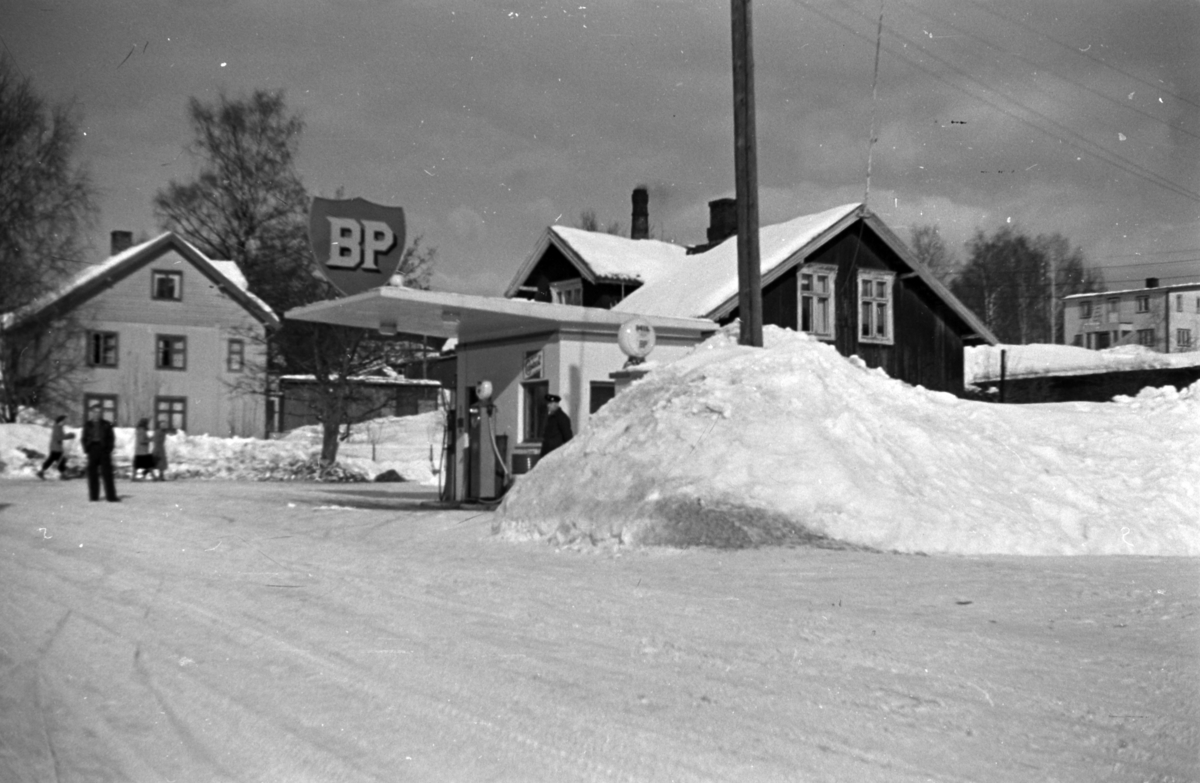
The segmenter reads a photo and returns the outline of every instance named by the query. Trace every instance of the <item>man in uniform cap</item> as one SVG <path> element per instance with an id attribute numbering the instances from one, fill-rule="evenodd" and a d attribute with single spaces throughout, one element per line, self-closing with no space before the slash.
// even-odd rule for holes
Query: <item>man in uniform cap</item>
<path id="1" fill-rule="evenodd" d="M 543 430 L 540 456 L 543 457 L 572 439 L 573 435 L 570 418 L 561 408 L 561 396 L 549 394 L 545 398 L 549 410 Z"/>

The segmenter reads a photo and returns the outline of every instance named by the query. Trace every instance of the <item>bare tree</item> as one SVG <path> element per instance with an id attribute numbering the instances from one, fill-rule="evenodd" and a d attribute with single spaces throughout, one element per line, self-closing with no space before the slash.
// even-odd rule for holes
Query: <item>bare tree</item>
<path id="1" fill-rule="evenodd" d="M 914 225 L 910 232 L 910 245 L 914 254 L 940 282 L 946 285 L 959 273 L 960 263 L 957 257 L 946 245 L 936 225 L 927 225 Z"/>
<path id="2" fill-rule="evenodd" d="M 581 212 L 575 227 L 588 231 L 607 233 L 613 235 L 621 235 L 622 231 L 620 222 L 615 220 L 603 225 L 600 222 L 595 211 L 589 209 Z"/>
<path id="3" fill-rule="evenodd" d="M 86 250 L 85 233 L 93 224 L 97 211 L 90 175 L 82 165 L 75 163 L 80 138 L 78 117 L 69 105 L 48 106 L 8 57 L 0 57 L 0 314 L 0 396 L 0 419 L 12 421 L 21 405 L 66 406 L 76 392 L 71 380 L 83 356 L 78 323 L 64 313 L 39 307 L 37 301 L 82 267 Z"/>

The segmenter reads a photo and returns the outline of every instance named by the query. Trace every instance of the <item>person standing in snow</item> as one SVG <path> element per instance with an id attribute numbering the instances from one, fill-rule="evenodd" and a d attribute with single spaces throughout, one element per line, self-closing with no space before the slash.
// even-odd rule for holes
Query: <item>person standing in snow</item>
<path id="1" fill-rule="evenodd" d="M 153 467 L 158 472 L 154 480 L 165 481 L 165 472 L 168 466 L 165 438 L 168 434 L 172 434 L 177 431 L 161 420 L 157 424 L 153 435 L 152 452 Z"/>
<path id="2" fill-rule="evenodd" d="M 90 501 L 99 501 L 101 479 L 103 479 L 105 497 L 110 502 L 118 502 L 119 498 L 116 492 L 113 473 L 112 454 L 115 443 L 115 438 L 112 424 L 104 419 L 101 407 L 97 405 L 92 408 L 83 429 L 82 444 L 87 457 L 87 478 Z"/>
<path id="3" fill-rule="evenodd" d="M 52 465 L 57 465 L 61 480 L 65 478 L 65 457 L 64 453 L 65 441 L 76 438 L 74 433 L 64 433 L 64 423 L 67 417 L 63 414 L 55 418 L 52 428 L 49 446 L 49 454 L 37 474 L 40 479 L 45 479 L 45 471 Z"/>
<path id="4" fill-rule="evenodd" d="M 140 471 L 142 478 L 153 477 L 153 471 L 155 467 L 155 459 L 151 452 L 151 440 L 148 428 L 150 423 L 145 417 L 138 421 L 135 430 L 135 448 L 131 480 L 138 480 Z"/>
<path id="5" fill-rule="evenodd" d="M 561 408 L 561 397 L 557 395 L 546 395 L 545 399 L 547 403 L 548 412 L 542 435 L 540 457 L 543 457 L 572 439 L 573 435 L 570 418 Z"/>

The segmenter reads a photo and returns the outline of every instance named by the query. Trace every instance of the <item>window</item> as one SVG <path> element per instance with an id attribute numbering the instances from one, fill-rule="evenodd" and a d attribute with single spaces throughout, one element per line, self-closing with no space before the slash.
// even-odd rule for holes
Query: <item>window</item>
<path id="1" fill-rule="evenodd" d="M 187 406 L 186 397 L 173 397 L 157 396 L 155 400 L 155 418 L 156 426 L 164 426 L 184 431 L 188 428 L 186 416 Z"/>
<path id="2" fill-rule="evenodd" d="M 1107 307 L 1108 323 L 1116 323 L 1119 319 L 1119 310 L 1120 298 L 1109 298 L 1107 301 Z"/>
<path id="3" fill-rule="evenodd" d="M 545 397 L 549 392 L 549 381 L 544 381 L 527 382 L 522 384 L 523 400 L 523 441 L 540 441 L 547 414 Z"/>
<path id="4" fill-rule="evenodd" d="M 245 357 L 245 347 L 243 339 L 231 339 L 228 341 L 227 364 L 227 371 L 232 372 L 240 372 L 244 369 Z"/>
<path id="5" fill-rule="evenodd" d="M 799 274 L 800 330 L 824 339 L 834 339 L 834 308 L 835 268 L 805 267 Z"/>
<path id="6" fill-rule="evenodd" d="M 158 335 L 156 339 L 156 369 L 186 370 L 186 338 L 182 336 Z"/>
<path id="7" fill-rule="evenodd" d="M 1176 344 L 1177 350 L 1181 351 L 1192 350 L 1192 329 L 1177 329 L 1176 336 Z"/>
<path id="8" fill-rule="evenodd" d="M 1196 312 L 1200 314 L 1200 297 L 1196 297 Z"/>
<path id="9" fill-rule="evenodd" d="M 1147 295 L 1136 296 L 1136 313 L 1147 313 L 1150 309 L 1150 297 Z"/>
<path id="10" fill-rule="evenodd" d="M 1140 329 L 1137 333 L 1138 344 L 1147 347 L 1154 347 L 1156 343 L 1155 329 L 1151 328 L 1152 329 Z"/>
<path id="11" fill-rule="evenodd" d="M 1182 313 L 1183 311 L 1183 295 L 1177 295 L 1176 300 L 1176 311 Z"/>
<path id="12" fill-rule="evenodd" d="M 615 383 L 611 382 L 602 382 L 594 381 L 590 383 L 589 406 L 589 413 L 594 414 L 615 396 Z"/>
<path id="13" fill-rule="evenodd" d="M 90 419 L 93 410 L 98 407 L 101 411 L 102 417 L 116 426 L 116 415 L 118 399 L 116 395 L 92 394 L 86 394 L 84 397 L 84 416 L 85 420 Z"/>
<path id="14" fill-rule="evenodd" d="M 97 367 L 117 367 L 118 334 L 113 332 L 88 331 L 87 336 L 87 365 Z"/>
<path id="15" fill-rule="evenodd" d="M 1082 320 L 1090 320 L 1093 316 L 1093 302 L 1089 300 L 1080 303 L 1080 316 Z"/>
<path id="16" fill-rule="evenodd" d="M 173 271 L 152 271 L 152 300 L 163 300 L 182 301 L 182 273 Z"/>
<path id="17" fill-rule="evenodd" d="M 892 344 L 893 339 L 891 295 L 892 291 L 892 275 L 884 273 L 859 273 L 860 324 L 860 341 L 873 343 Z"/>
<path id="18" fill-rule="evenodd" d="M 552 298 L 555 303 L 582 306 L 583 302 L 583 296 L 582 281 L 579 277 L 575 279 L 567 280 L 551 283 Z"/>

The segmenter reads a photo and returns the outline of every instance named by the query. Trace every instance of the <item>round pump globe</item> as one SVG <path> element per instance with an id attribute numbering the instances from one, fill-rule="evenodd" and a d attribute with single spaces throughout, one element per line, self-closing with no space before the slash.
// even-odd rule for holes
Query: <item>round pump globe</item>
<path id="1" fill-rule="evenodd" d="M 492 397 L 493 389 L 491 382 L 487 380 L 482 380 L 476 386 L 476 393 L 479 400 L 486 401 Z"/>
<path id="2" fill-rule="evenodd" d="M 643 359 L 651 353 L 656 343 L 656 337 L 654 328 L 645 318 L 637 317 L 622 324 L 618 332 L 618 345 L 624 354 L 633 359 Z"/>

